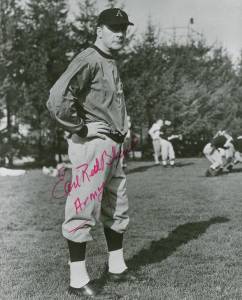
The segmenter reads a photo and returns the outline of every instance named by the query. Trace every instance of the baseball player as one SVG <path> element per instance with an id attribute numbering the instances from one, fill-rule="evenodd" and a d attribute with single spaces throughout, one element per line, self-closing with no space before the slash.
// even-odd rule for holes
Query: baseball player
<path id="1" fill-rule="evenodd" d="M 174 135 L 173 132 L 174 131 L 171 125 L 171 121 L 167 120 L 165 120 L 162 128 L 161 135 L 160 144 L 161 144 L 162 164 L 165 168 L 166 167 L 168 166 L 168 162 L 173 168 L 175 165 L 175 153 L 174 148 L 172 142 L 173 141 L 177 139 L 179 139 L 182 137 L 179 135 Z"/>
<path id="2" fill-rule="evenodd" d="M 127 115 L 122 85 L 116 63 L 113 54 L 121 49 L 124 45 L 127 27 L 134 24 L 129 21 L 127 14 L 123 10 L 115 8 L 102 11 L 98 18 L 98 23 L 96 33 L 97 37 L 94 45 L 81 52 L 70 64 L 66 70 L 51 89 L 47 106 L 57 123 L 72 134 L 68 142 L 68 152 L 72 167 L 72 181 L 69 186 L 65 210 L 65 220 L 62 227 L 62 232 L 68 243 L 70 258 L 70 282 L 69 293 L 81 296 L 88 296 L 95 297 L 97 290 L 91 283 L 86 267 L 85 258 L 86 242 L 91 241 L 92 237 L 90 232 L 98 219 L 102 222 L 109 252 L 107 276 L 109 280 L 119 281 L 132 279 L 124 260 L 123 251 L 123 235 L 129 223 L 128 210 L 128 201 L 126 189 L 126 177 L 121 166 L 122 148 L 123 142 L 128 129 Z"/>
<path id="3" fill-rule="evenodd" d="M 159 165 L 160 163 L 159 158 L 161 155 L 161 143 L 160 138 L 161 128 L 163 125 L 163 120 L 159 119 L 152 125 L 148 132 L 152 139 L 153 148 L 154 152 L 154 155 L 155 165 Z"/>
<path id="4" fill-rule="evenodd" d="M 204 146 L 203 152 L 207 159 L 212 163 L 209 168 L 206 172 L 206 176 L 214 176 L 218 175 L 223 172 L 223 171 L 228 172 L 232 169 L 233 165 L 233 159 L 235 151 L 233 143 L 233 138 L 225 131 L 218 131 L 217 133 L 209 143 Z"/>

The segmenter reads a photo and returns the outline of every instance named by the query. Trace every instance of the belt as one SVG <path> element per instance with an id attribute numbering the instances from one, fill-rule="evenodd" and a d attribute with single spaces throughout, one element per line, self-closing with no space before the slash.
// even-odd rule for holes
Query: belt
<path id="1" fill-rule="evenodd" d="M 112 130 L 110 129 L 109 133 L 105 134 L 109 137 L 114 141 L 118 143 L 123 143 L 124 139 L 125 139 L 125 135 L 121 134 L 120 132 L 116 130 Z"/>

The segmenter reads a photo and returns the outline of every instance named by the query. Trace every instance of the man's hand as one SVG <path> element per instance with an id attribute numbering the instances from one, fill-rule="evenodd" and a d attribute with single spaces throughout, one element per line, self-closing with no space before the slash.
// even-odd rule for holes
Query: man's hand
<path id="1" fill-rule="evenodd" d="M 102 122 L 93 122 L 91 123 L 87 123 L 86 125 L 88 130 L 87 135 L 88 138 L 94 137 L 98 137 L 103 139 L 107 139 L 106 138 L 105 132 L 106 134 L 110 132 L 110 129 L 107 124 L 106 124 Z"/>

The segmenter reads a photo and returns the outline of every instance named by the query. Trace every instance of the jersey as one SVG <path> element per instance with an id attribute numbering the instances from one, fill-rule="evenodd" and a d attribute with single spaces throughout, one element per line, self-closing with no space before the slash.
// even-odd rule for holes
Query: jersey
<path id="1" fill-rule="evenodd" d="M 47 107 L 56 121 L 66 130 L 72 132 L 79 132 L 85 123 L 100 121 L 108 124 L 111 130 L 120 132 L 124 136 L 128 129 L 126 108 L 124 98 L 122 83 L 120 79 L 119 74 L 115 60 L 110 56 L 104 53 L 96 47 L 92 46 L 79 54 L 71 63 L 66 70 L 52 88 L 50 92 L 50 96 L 47 103 Z"/>
<path id="2" fill-rule="evenodd" d="M 156 123 L 154 123 L 150 129 L 148 133 L 149 133 L 149 134 L 153 140 L 161 138 L 160 137 L 160 132 L 161 126 Z"/>

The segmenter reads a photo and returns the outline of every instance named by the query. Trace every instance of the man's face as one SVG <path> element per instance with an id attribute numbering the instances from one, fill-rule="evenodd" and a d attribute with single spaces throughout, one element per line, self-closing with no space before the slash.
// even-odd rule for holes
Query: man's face
<path id="1" fill-rule="evenodd" d="M 113 26 L 101 25 L 103 26 L 99 27 L 99 31 L 98 34 L 101 35 L 101 40 L 103 44 L 104 47 L 109 49 L 110 50 L 120 50 L 124 45 L 126 34 L 127 29 L 127 25 L 111 25 Z"/>

